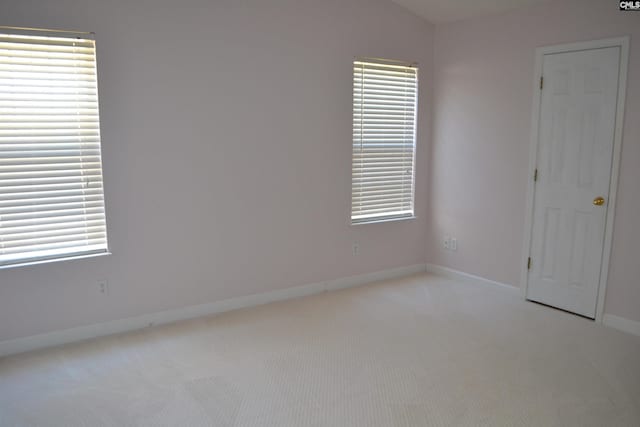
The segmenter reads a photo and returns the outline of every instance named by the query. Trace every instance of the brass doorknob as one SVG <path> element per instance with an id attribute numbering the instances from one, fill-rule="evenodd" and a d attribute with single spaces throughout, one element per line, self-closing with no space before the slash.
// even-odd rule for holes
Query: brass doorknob
<path id="1" fill-rule="evenodd" d="M 605 201 L 606 200 L 602 197 L 597 197 L 593 200 L 593 204 L 596 206 L 600 206 L 604 205 Z"/>

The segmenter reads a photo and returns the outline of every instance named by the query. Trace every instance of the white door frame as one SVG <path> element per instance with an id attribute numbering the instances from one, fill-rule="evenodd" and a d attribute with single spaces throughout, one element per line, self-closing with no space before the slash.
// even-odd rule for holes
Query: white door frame
<path id="1" fill-rule="evenodd" d="M 540 81 L 542 74 L 543 60 L 544 54 L 558 53 L 612 47 L 620 47 L 619 77 L 612 164 L 610 186 L 607 207 L 603 251 L 596 310 L 596 322 L 602 323 L 612 243 L 614 222 L 622 139 L 627 75 L 629 48 L 629 36 L 536 48 L 535 57 L 534 90 L 530 142 L 529 165 L 528 171 L 529 175 L 526 204 L 525 233 L 521 274 L 522 294 L 526 300 L 528 281 L 528 259 L 530 255 L 532 234 L 535 187 L 533 178 L 537 163 L 538 137 L 541 98 Z"/>

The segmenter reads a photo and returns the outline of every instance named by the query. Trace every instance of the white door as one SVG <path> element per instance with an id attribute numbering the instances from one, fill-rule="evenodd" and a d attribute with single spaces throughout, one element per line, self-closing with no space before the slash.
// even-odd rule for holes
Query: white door
<path id="1" fill-rule="evenodd" d="M 542 76 L 537 154 L 537 174 L 535 188 L 527 298 L 595 319 L 603 251 L 608 197 L 611 175 L 619 75 L 620 47 L 603 48 L 543 55 Z"/>

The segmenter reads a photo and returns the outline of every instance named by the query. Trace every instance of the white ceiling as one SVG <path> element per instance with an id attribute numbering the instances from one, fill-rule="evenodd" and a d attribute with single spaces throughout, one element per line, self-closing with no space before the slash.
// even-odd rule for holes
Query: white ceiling
<path id="1" fill-rule="evenodd" d="M 394 2 L 408 9 L 432 23 L 443 23 L 466 19 L 474 17 L 490 15 L 499 13 L 531 4 L 544 2 L 550 0 L 391 0 Z"/>

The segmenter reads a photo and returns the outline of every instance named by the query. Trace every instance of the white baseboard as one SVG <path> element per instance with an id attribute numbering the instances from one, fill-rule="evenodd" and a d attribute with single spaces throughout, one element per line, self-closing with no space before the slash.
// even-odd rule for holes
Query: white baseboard
<path id="1" fill-rule="evenodd" d="M 426 264 L 426 270 L 427 272 L 453 279 L 462 280 L 469 280 L 482 283 L 500 286 L 510 291 L 520 293 L 519 289 L 513 286 L 474 275 L 446 267 L 432 264 Z M 638 336 L 640 336 L 640 321 L 637 321 L 609 314 L 604 314 L 602 322 L 606 326 L 625 332 Z"/>
<path id="2" fill-rule="evenodd" d="M 519 288 L 511 285 L 484 278 L 479 276 L 463 272 L 443 266 L 432 264 L 426 264 L 426 271 L 434 274 L 453 279 L 471 281 L 498 286 L 512 292 L 520 292 Z"/>
<path id="3" fill-rule="evenodd" d="M 640 336 L 640 321 L 637 321 L 613 315 L 609 314 L 604 314 L 603 319 L 603 324 L 612 328 L 638 336 Z"/>
<path id="4" fill-rule="evenodd" d="M 383 280 L 401 277 L 426 271 L 426 264 L 418 264 L 402 267 L 315 283 L 279 290 L 175 309 L 122 319 L 30 336 L 26 337 L 0 341 L 0 357 L 63 344 L 140 329 L 151 326 L 169 323 L 244 308 L 316 294 L 326 291 L 348 288 Z"/>

